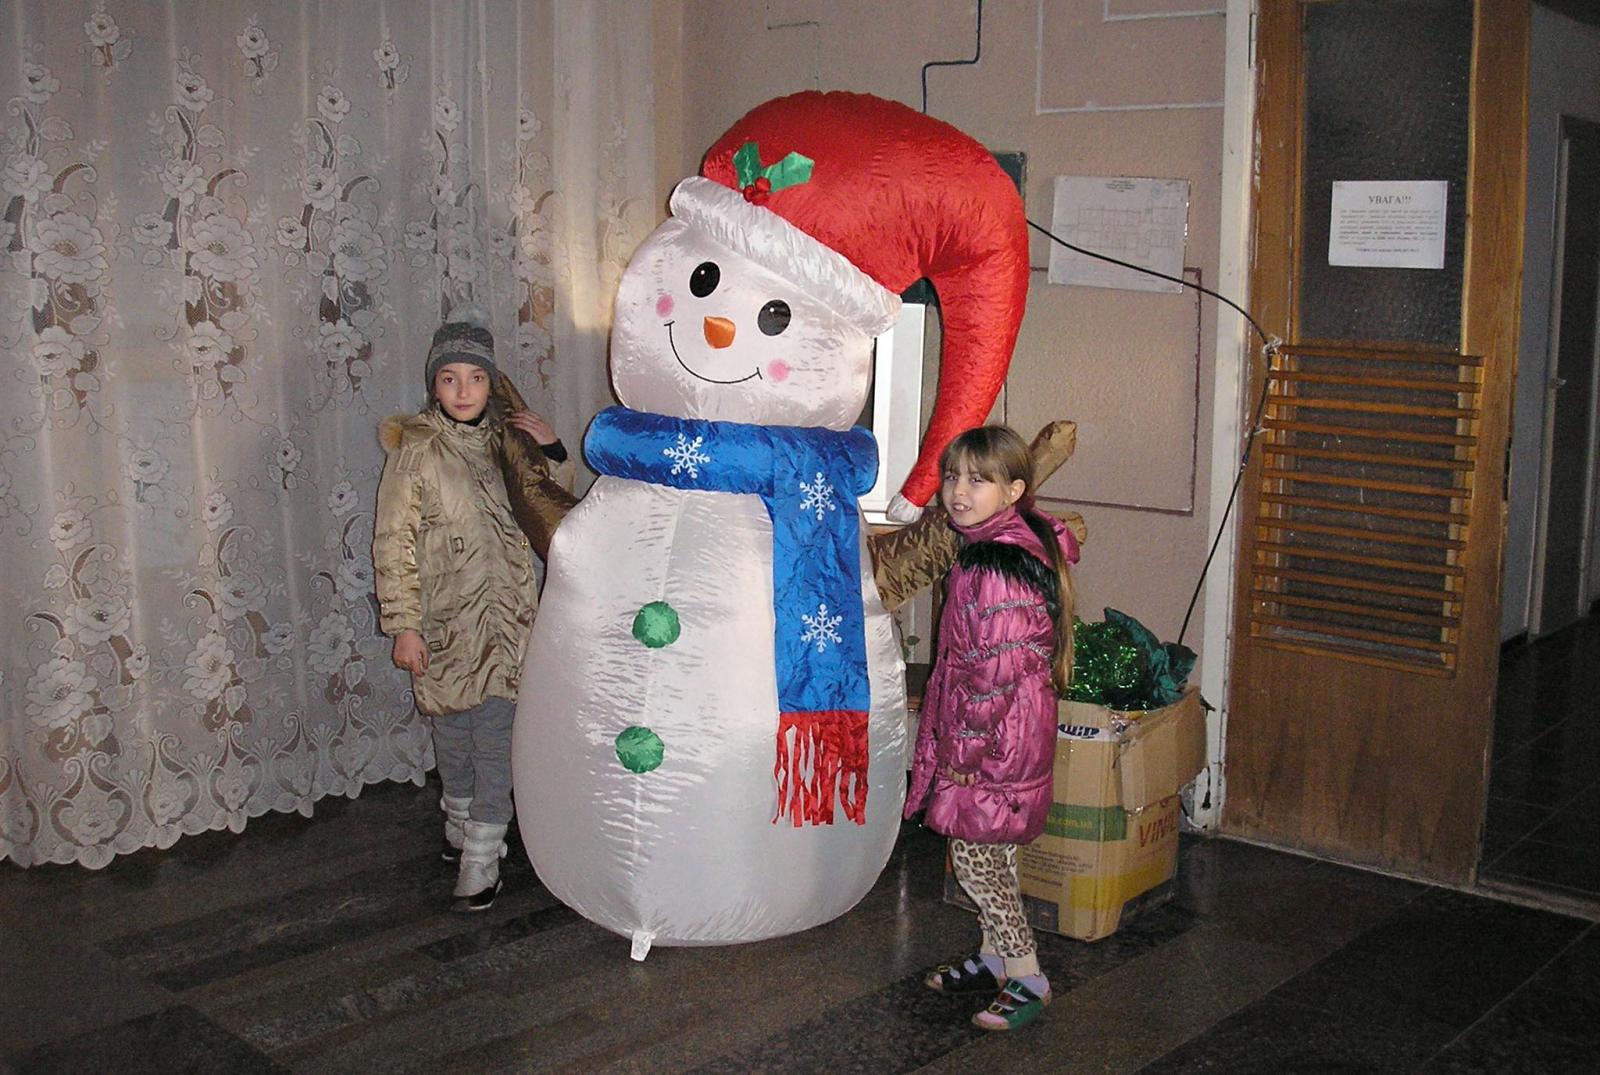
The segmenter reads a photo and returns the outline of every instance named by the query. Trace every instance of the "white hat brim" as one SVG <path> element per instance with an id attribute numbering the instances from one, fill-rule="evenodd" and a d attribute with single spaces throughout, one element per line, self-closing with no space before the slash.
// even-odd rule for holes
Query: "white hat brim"
<path id="1" fill-rule="evenodd" d="M 673 216 L 708 233 L 718 243 L 801 287 L 869 336 L 877 336 L 892 327 L 902 306 L 899 296 L 885 288 L 837 252 L 772 211 L 747 201 L 739 192 L 707 178 L 696 176 L 681 181 L 669 199 Z"/>

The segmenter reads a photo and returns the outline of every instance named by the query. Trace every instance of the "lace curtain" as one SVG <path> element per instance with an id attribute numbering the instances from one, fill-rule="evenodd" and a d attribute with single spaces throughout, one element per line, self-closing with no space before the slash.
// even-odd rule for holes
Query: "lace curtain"
<path id="1" fill-rule="evenodd" d="M 468 301 L 492 312 L 499 362 L 571 445 L 609 396 L 604 352 L 612 295 L 628 255 L 654 224 L 650 22 L 632 5 L 494 0 L 155 3 L 0 0 L 0 93 L 6 101 L 0 156 L 0 339 L 7 387 L 0 397 L 0 859 L 104 866 L 114 856 L 280 809 L 311 813 L 315 800 L 382 780 L 420 780 L 432 763 L 429 737 L 376 625 L 369 540 L 382 454 L 374 430 L 381 417 L 420 407 L 426 342 L 446 311 Z"/>

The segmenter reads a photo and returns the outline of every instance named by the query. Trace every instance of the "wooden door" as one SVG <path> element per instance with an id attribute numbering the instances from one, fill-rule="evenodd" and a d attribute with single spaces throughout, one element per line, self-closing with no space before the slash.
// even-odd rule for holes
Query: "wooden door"
<path id="1" fill-rule="evenodd" d="M 1467 881 L 1474 871 L 1482 821 L 1496 673 L 1504 479 L 1520 283 L 1529 28 L 1528 4 L 1502 0 L 1262 0 L 1258 21 L 1258 170 L 1251 294 L 1264 327 L 1285 342 L 1273 359 L 1262 426 L 1240 494 L 1241 537 L 1226 749 L 1223 831 L 1332 858 L 1452 881 Z M 1329 238 L 1333 181 L 1448 181 L 1442 269 L 1330 265 Z M 1252 401 L 1267 373 L 1257 359 Z"/>

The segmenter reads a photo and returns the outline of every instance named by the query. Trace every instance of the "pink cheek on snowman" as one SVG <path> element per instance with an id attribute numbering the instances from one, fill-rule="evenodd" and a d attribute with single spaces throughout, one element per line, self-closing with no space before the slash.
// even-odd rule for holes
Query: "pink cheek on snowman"
<path id="1" fill-rule="evenodd" d="M 785 362 L 781 360 L 776 360 L 768 365 L 766 371 L 769 379 L 780 383 L 788 379 L 792 368 Z"/>
<path id="2" fill-rule="evenodd" d="M 665 318 L 670 317 L 674 309 L 674 302 L 671 294 L 663 294 L 658 299 L 656 305 L 656 310 L 658 317 Z"/>

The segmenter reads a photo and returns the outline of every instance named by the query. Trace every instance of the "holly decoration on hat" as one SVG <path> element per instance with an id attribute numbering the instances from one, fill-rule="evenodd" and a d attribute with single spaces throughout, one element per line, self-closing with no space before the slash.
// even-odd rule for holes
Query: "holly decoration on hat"
<path id="1" fill-rule="evenodd" d="M 733 160 L 737 184 L 747 201 L 757 204 L 763 202 L 770 193 L 809 181 L 815 161 L 796 152 L 791 152 L 774 164 L 761 167 L 758 144 L 752 140 L 744 143 L 734 155 Z"/>

